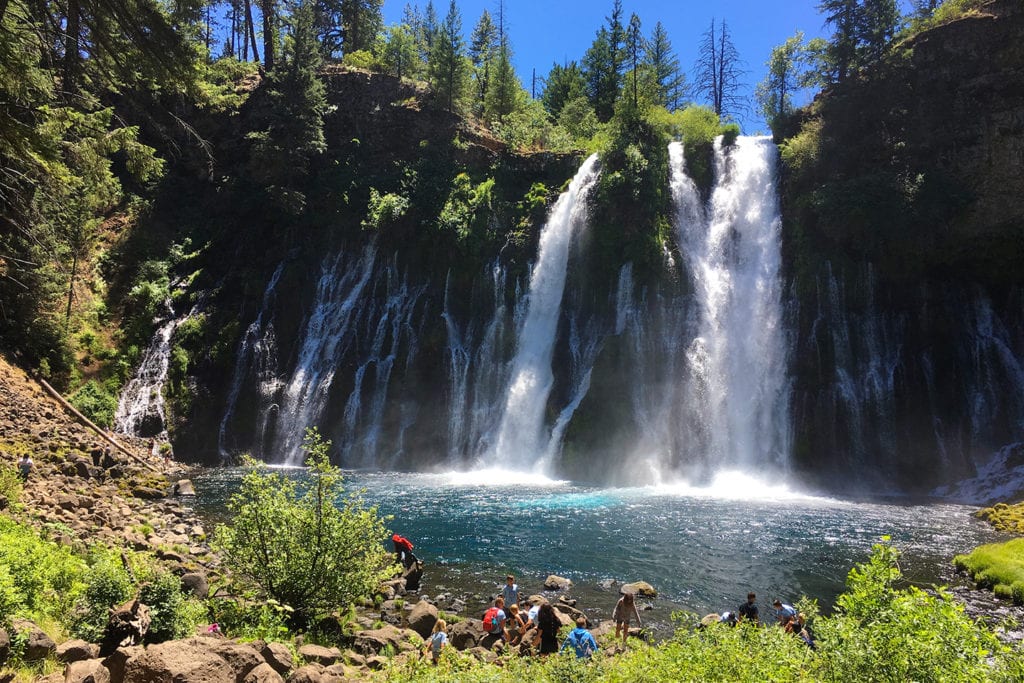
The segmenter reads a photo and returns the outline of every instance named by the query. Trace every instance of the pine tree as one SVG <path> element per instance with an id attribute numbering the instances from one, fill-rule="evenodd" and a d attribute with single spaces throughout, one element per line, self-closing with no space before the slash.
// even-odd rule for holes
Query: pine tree
<path id="1" fill-rule="evenodd" d="M 639 74 L 643 49 L 643 38 L 641 30 L 641 21 L 635 13 L 631 15 L 629 25 L 626 34 L 626 50 L 631 71 L 632 91 L 632 103 L 635 110 L 639 104 Z"/>
<path id="2" fill-rule="evenodd" d="M 474 113 L 479 116 L 483 115 L 486 97 L 492 72 L 495 53 L 495 47 L 498 42 L 498 31 L 492 20 L 488 11 L 484 10 L 473 31 L 470 42 L 469 51 L 469 57 L 473 67 L 473 101 L 472 106 Z"/>
<path id="3" fill-rule="evenodd" d="M 651 73 L 654 83 L 654 103 L 673 111 L 682 107 L 686 96 L 686 78 L 680 68 L 679 61 L 673 50 L 667 32 L 662 24 L 658 21 L 647 43 L 644 59 L 645 64 Z"/>
<path id="4" fill-rule="evenodd" d="M 436 95 L 449 111 L 455 111 L 462 107 L 466 86 L 466 78 L 468 74 L 467 61 L 464 52 L 464 42 L 461 34 L 462 28 L 460 12 L 454 0 L 450 0 L 449 10 L 434 38 L 428 65 L 428 71 L 431 85 Z"/>
<path id="5" fill-rule="evenodd" d="M 582 71 L 576 62 L 571 62 L 564 66 L 554 65 L 545 80 L 545 85 L 541 96 L 541 100 L 545 108 L 553 118 L 557 119 L 566 103 L 577 98 L 586 96 L 587 84 Z"/>

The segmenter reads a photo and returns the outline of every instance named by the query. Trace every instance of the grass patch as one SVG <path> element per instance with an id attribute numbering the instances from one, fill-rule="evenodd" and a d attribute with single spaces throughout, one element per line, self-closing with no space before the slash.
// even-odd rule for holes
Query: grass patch
<path id="1" fill-rule="evenodd" d="M 991 589 L 1000 597 L 1013 599 L 1016 604 L 1024 604 L 1024 537 L 999 544 L 982 545 L 967 555 L 957 555 L 954 559 L 955 566 L 967 572 L 980 586 Z"/>

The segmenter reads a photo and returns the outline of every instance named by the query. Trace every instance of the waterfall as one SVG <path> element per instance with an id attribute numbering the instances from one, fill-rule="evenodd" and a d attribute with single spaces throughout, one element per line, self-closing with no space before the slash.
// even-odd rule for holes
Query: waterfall
<path id="1" fill-rule="evenodd" d="M 183 317 L 175 317 L 171 300 L 167 299 L 163 305 L 169 318 L 158 327 L 132 379 L 128 381 L 120 395 L 114 418 L 114 430 L 118 433 L 147 437 L 154 436 L 167 440 L 165 407 L 163 389 L 168 373 L 171 351 L 171 340 L 178 327 L 197 313 L 198 305 Z"/>
<path id="2" fill-rule="evenodd" d="M 715 144 L 715 184 L 706 214 L 700 205 L 694 186 L 686 176 L 681 150 L 675 144 L 670 153 L 673 195 L 678 211 L 678 239 L 692 283 L 697 311 L 696 333 L 686 350 L 685 405 L 694 429 L 691 457 L 703 459 L 710 470 L 733 468 L 763 471 L 764 466 L 787 467 L 790 447 L 788 357 L 787 342 L 783 324 L 780 272 L 781 254 L 780 243 L 781 221 L 775 184 L 777 150 L 768 138 L 739 137 L 733 146 L 724 146 L 720 137 Z"/>
<path id="3" fill-rule="evenodd" d="M 271 307 L 274 301 L 274 292 L 285 266 L 283 260 L 274 271 L 264 291 L 260 311 L 256 319 L 248 326 L 239 344 L 232 381 L 226 402 L 226 408 L 219 427 L 218 436 L 218 450 L 222 459 L 227 459 L 230 455 L 226 437 L 228 426 L 233 416 L 238 399 L 250 365 L 254 365 L 258 389 L 258 396 L 264 399 L 270 396 L 277 390 L 279 383 L 276 375 L 277 369 L 276 338 L 271 315 Z M 261 435 L 265 431 L 268 409 L 261 418 Z"/>
<path id="4" fill-rule="evenodd" d="M 343 252 L 325 258 L 322 264 L 312 310 L 307 318 L 296 365 L 281 397 L 276 426 L 277 441 L 276 446 L 277 457 L 290 464 L 301 464 L 301 445 L 306 428 L 314 425 L 325 408 L 339 358 L 354 340 L 349 333 L 358 312 L 361 296 L 373 271 L 376 257 L 376 248 L 372 244 L 365 247 L 359 259 L 347 259 Z"/>
<path id="5" fill-rule="evenodd" d="M 538 257 L 531 274 L 526 316 L 518 336 L 512 373 L 501 421 L 490 457 L 491 464 L 517 469 L 528 469 L 541 462 L 548 449 L 548 436 L 544 435 L 547 400 L 554 380 L 551 365 L 566 275 L 570 243 L 574 233 L 586 221 L 586 197 L 597 176 L 598 155 L 593 155 L 584 162 L 565 193 L 558 198 L 541 233 Z"/>

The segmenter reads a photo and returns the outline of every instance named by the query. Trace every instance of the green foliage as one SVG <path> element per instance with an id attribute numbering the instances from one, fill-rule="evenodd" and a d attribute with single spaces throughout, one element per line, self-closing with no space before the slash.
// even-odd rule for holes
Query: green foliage
<path id="1" fill-rule="evenodd" d="M 212 597 L 208 602 L 213 621 L 218 624 L 223 632 L 233 637 L 249 640 L 286 641 L 290 640 L 292 635 L 287 625 L 294 611 L 291 607 L 278 603 L 275 599 L 263 600 Z"/>
<path id="2" fill-rule="evenodd" d="M 152 621 L 146 638 L 148 642 L 158 642 L 185 637 L 193 632 L 196 626 L 203 622 L 206 616 L 205 606 L 198 601 L 185 596 L 181 589 L 181 581 L 175 574 L 151 564 L 145 567 L 145 571 L 139 572 L 140 583 L 138 593 L 140 601 L 149 607 Z"/>
<path id="3" fill-rule="evenodd" d="M 76 617 L 72 626 L 72 632 L 78 637 L 91 642 L 98 642 L 102 637 L 104 629 L 109 617 L 110 608 L 124 603 L 134 595 L 134 585 L 132 579 L 116 554 L 101 551 L 94 559 L 85 576 L 85 587 L 76 609 Z"/>
<path id="4" fill-rule="evenodd" d="M 1017 538 L 1004 543 L 983 545 L 964 555 L 958 555 L 953 559 L 957 568 L 968 573 L 980 586 L 991 589 L 1002 597 L 1011 598 L 1016 604 L 1024 604 L 1024 538 Z"/>
<path id="5" fill-rule="evenodd" d="M 2 579 L 0 591 L 7 596 L 1 598 L 8 606 L 22 614 L 50 620 L 66 618 L 82 589 L 81 576 L 85 568 L 85 563 L 66 548 L 42 539 L 33 529 L 19 524 L 6 517 L 0 517 L 0 568 L 4 568 L 11 580 Z"/>
<path id="6" fill-rule="evenodd" d="M 488 221 L 492 214 L 494 195 L 494 178 L 488 178 L 474 186 L 469 175 L 462 172 L 453 178 L 451 190 L 438 218 L 438 226 L 441 231 L 454 233 L 461 244 L 475 238 L 478 243 L 482 235 L 488 226 Z"/>
<path id="7" fill-rule="evenodd" d="M 117 397 L 102 384 L 94 380 L 90 380 L 71 395 L 68 400 L 72 405 L 100 427 L 109 428 L 113 423 L 114 416 L 116 412 L 118 403 Z"/>
<path id="8" fill-rule="evenodd" d="M 382 194 L 375 188 L 370 188 L 370 197 L 367 209 L 367 214 L 362 223 L 362 227 L 367 230 L 377 231 L 392 225 L 404 216 L 409 207 L 409 199 L 399 194 L 393 193 Z"/>
<path id="9" fill-rule="evenodd" d="M 384 524 L 375 507 L 366 507 L 359 493 L 345 495 L 340 471 L 328 461 L 329 442 L 324 442 L 315 430 L 308 430 L 304 443 L 311 480 L 308 490 L 300 492 L 295 481 L 277 473 L 268 473 L 265 466 L 249 461 L 252 471 L 244 477 L 240 490 L 227 504 L 234 517 L 230 524 L 217 526 L 215 543 L 223 552 L 226 563 L 238 578 L 252 582 L 267 596 L 293 608 L 292 624 L 308 624 L 315 616 L 346 605 L 361 596 L 369 595 L 392 571 L 391 558 L 381 542 L 387 536 Z"/>
<path id="10" fill-rule="evenodd" d="M 379 65 L 375 57 L 370 51 L 363 50 L 359 50 L 351 53 L 346 53 L 342 63 L 347 66 L 365 69 L 377 69 Z"/>
<path id="11" fill-rule="evenodd" d="M 19 472 L 16 467 L 5 463 L 0 463 L 0 497 L 5 498 L 8 504 L 16 504 L 20 499 L 22 488 L 22 484 Z"/>
<path id="12" fill-rule="evenodd" d="M 543 106 L 538 101 L 532 101 L 507 115 L 499 122 L 495 123 L 494 128 L 498 136 L 512 148 L 524 151 L 533 151 L 543 149 L 559 151 L 565 151 L 571 148 L 574 142 L 563 128 L 552 124 Z"/>
<path id="13" fill-rule="evenodd" d="M 720 134 L 721 126 L 719 117 L 711 107 L 692 105 L 682 111 L 678 118 L 688 172 L 698 187 L 707 192 L 710 188 L 713 181 L 712 152 L 714 139 Z"/>
<path id="14" fill-rule="evenodd" d="M 244 62 L 229 56 L 224 56 L 201 67 L 201 79 L 198 84 L 198 104 L 213 112 L 226 112 L 238 109 L 248 98 L 250 93 L 248 89 L 238 87 L 241 83 L 256 76 L 258 72 L 258 64 L 251 62 Z"/>

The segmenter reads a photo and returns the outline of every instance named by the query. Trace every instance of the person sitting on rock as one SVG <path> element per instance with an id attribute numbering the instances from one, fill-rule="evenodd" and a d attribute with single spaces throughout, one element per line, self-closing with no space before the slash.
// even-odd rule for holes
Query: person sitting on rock
<path id="1" fill-rule="evenodd" d="M 616 604 L 613 611 L 612 618 L 615 623 L 616 628 L 615 633 L 615 639 L 619 637 L 621 628 L 621 635 L 624 646 L 627 641 L 629 633 L 631 618 L 635 615 L 639 623 L 641 622 L 637 609 L 633 593 L 625 591 Z"/>
<path id="2" fill-rule="evenodd" d="M 424 655 L 428 650 L 431 654 L 432 660 L 432 664 L 437 666 L 441 651 L 447 642 L 447 635 L 446 631 L 447 625 L 445 619 L 438 619 L 435 623 L 431 635 L 426 644 Z"/>
<path id="3" fill-rule="evenodd" d="M 504 610 L 504 599 L 499 595 L 494 601 L 493 606 L 487 609 L 482 618 L 484 632 L 496 636 L 505 639 L 505 625 L 507 616 Z"/>
<path id="4" fill-rule="evenodd" d="M 560 652 L 571 646 L 578 658 L 588 659 L 599 649 L 593 636 L 586 628 L 587 621 L 585 616 L 581 616 L 576 619 L 576 627 L 569 634 L 563 643 Z"/>
<path id="5" fill-rule="evenodd" d="M 522 640 L 523 635 L 526 630 L 526 623 L 520 612 L 518 604 L 512 604 L 509 608 L 509 613 L 506 622 L 505 634 L 506 640 L 510 646 L 517 646 Z"/>
<path id="6" fill-rule="evenodd" d="M 560 624 L 559 620 L 555 614 L 554 609 L 550 603 L 545 602 L 540 607 L 537 616 L 534 644 L 535 647 L 539 647 L 540 654 L 544 655 L 557 652 L 558 648 L 557 634 Z"/>

